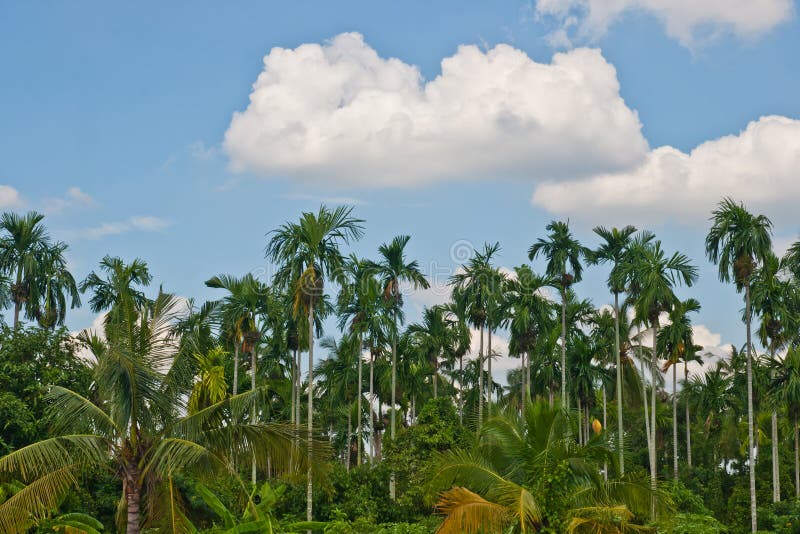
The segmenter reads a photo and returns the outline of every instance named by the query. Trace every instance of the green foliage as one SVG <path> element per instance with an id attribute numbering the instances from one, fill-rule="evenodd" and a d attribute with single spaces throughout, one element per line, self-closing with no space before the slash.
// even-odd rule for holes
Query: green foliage
<path id="1" fill-rule="evenodd" d="M 794 499 L 771 504 L 759 510 L 759 529 L 766 530 L 779 534 L 800 534 L 800 500 Z"/>
<path id="2" fill-rule="evenodd" d="M 21 328 L 15 331 L 8 327 L 1 327 L 0 332 L 0 382 L 3 386 L 0 397 L 0 456 L 31 443 L 47 437 L 48 421 L 45 417 L 47 385 L 63 386 L 82 394 L 87 394 L 91 380 L 91 371 L 86 362 L 77 356 L 77 344 L 65 329 L 52 330 L 35 327 Z"/>

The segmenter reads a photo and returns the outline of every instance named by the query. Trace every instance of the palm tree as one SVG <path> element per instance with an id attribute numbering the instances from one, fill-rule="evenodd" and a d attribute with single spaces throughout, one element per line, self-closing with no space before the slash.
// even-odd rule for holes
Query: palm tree
<path id="1" fill-rule="evenodd" d="M 29 300 L 26 315 L 37 320 L 42 327 L 53 328 L 57 325 L 63 325 L 65 320 L 67 307 L 74 308 L 80 306 L 80 300 L 78 288 L 73 275 L 69 272 L 64 254 L 68 248 L 65 243 L 59 242 L 46 247 L 43 251 L 39 259 L 38 273 L 33 282 L 35 298 Z"/>
<path id="2" fill-rule="evenodd" d="M 347 415 L 347 428 L 344 442 L 345 464 L 348 471 L 350 467 L 351 446 L 353 434 L 352 425 L 352 411 L 353 401 L 360 396 L 356 383 L 357 379 L 357 367 L 356 360 L 361 358 L 359 337 L 351 333 L 343 336 L 338 342 L 333 338 L 326 338 L 322 340 L 321 347 L 329 351 L 329 357 L 319 363 L 316 370 L 316 375 L 320 377 L 319 384 L 320 395 L 328 398 L 331 404 L 331 408 L 343 408 Z M 333 415 L 337 411 L 332 409 Z M 357 416 L 360 420 L 360 411 Z"/>
<path id="3" fill-rule="evenodd" d="M 666 355 L 666 363 L 662 371 L 666 372 L 670 367 L 672 371 L 672 408 L 673 430 L 673 478 L 678 481 L 678 438 L 677 405 L 678 398 L 677 385 L 677 367 L 680 362 L 688 359 L 686 354 L 695 354 L 703 348 L 694 345 L 691 320 L 688 314 L 692 312 L 699 312 L 700 304 L 697 300 L 690 298 L 683 301 L 676 301 L 669 313 L 669 323 L 658 333 L 657 345 L 660 353 Z M 690 423 L 687 417 L 687 429 Z"/>
<path id="4" fill-rule="evenodd" d="M 776 351 L 784 347 L 791 339 L 792 332 L 796 331 L 798 319 L 797 315 L 798 291 L 795 280 L 781 276 L 787 265 L 771 253 L 766 256 L 765 261 L 753 274 L 751 285 L 751 301 L 754 312 L 761 315 L 761 321 L 757 333 L 762 346 L 768 347 L 770 362 L 776 359 Z M 773 406 L 771 415 L 772 435 L 772 466 L 773 502 L 780 501 L 780 489 L 777 411 Z"/>
<path id="5" fill-rule="evenodd" d="M 362 220 L 352 216 L 352 207 L 340 206 L 332 210 L 322 205 L 317 213 L 304 212 L 298 223 L 287 223 L 269 233 L 270 238 L 266 248 L 267 257 L 280 265 L 275 277 L 277 287 L 292 288 L 295 312 L 306 311 L 308 331 L 308 409 L 307 431 L 310 442 L 313 434 L 313 397 L 314 393 L 313 370 L 314 366 L 313 355 L 315 315 L 314 310 L 315 304 L 324 295 L 324 280 L 326 276 L 341 284 L 346 282 L 344 274 L 345 259 L 339 247 L 360 238 L 363 233 Z M 307 483 L 307 520 L 311 521 L 313 517 L 313 484 L 311 466 L 313 459 L 309 448 Z"/>
<path id="6" fill-rule="evenodd" d="M 566 373 L 566 337 L 567 333 L 566 320 L 566 294 L 571 285 L 582 280 L 582 270 L 581 259 L 587 257 L 590 251 L 579 243 L 572 235 L 567 222 L 552 221 L 545 227 L 549 233 L 547 239 L 540 238 L 529 248 L 528 255 L 530 260 L 534 260 L 537 256 L 542 255 L 547 259 L 546 273 L 553 279 L 554 286 L 558 288 L 561 294 L 562 300 L 561 364 L 561 394 L 562 406 L 568 407 Z"/>
<path id="7" fill-rule="evenodd" d="M 486 421 L 479 434 L 476 446 L 471 450 L 454 450 L 438 454 L 434 459 L 433 488 L 441 488 L 436 510 L 446 518 L 437 532 L 444 533 L 512 532 L 517 533 L 561 530 L 618 533 L 636 531 L 633 515 L 647 509 L 653 495 L 646 486 L 633 479 L 604 480 L 599 470 L 604 462 L 613 463 L 615 455 L 600 438 L 593 438 L 581 446 L 574 441 L 568 412 L 559 408 L 550 408 L 546 402 L 538 401 L 526 405 L 521 414 L 515 409 L 506 410 Z"/>
<path id="8" fill-rule="evenodd" d="M 468 324 L 469 318 L 469 302 L 468 295 L 463 292 L 453 292 L 451 296 L 451 301 L 445 305 L 445 309 L 455 336 L 455 352 L 454 356 L 459 362 L 458 380 L 459 386 L 459 422 L 463 424 L 464 404 L 464 357 L 470 349 L 471 335 Z"/>
<path id="9" fill-rule="evenodd" d="M 652 380 L 651 397 L 649 454 L 650 460 L 651 484 L 655 489 L 657 477 L 656 452 L 656 383 L 659 376 L 657 340 L 661 313 L 670 311 L 677 300 L 672 288 L 677 284 L 693 285 L 697 278 L 697 268 L 693 266 L 685 255 L 676 252 L 668 258 L 661 247 L 661 241 L 637 243 L 631 251 L 631 260 L 622 268 L 622 273 L 629 281 L 629 297 L 633 303 L 635 314 L 640 321 L 647 321 L 652 329 L 652 351 L 650 368 Z"/>
<path id="10" fill-rule="evenodd" d="M 0 231 L 5 233 L 0 239 L 0 269 L 14 278 L 11 288 L 11 298 L 14 305 L 14 329 L 18 328 L 20 312 L 23 306 L 28 307 L 31 297 L 32 285 L 39 273 L 42 256 L 51 245 L 49 236 L 46 229 L 42 223 L 44 216 L 36 212 L 32 211 L 23 216 L 12 213 L 3 213 L 0 219 Z"/>
<path id="11" fill-rule="evenodd" d="M 758 266 L 764 264 L 771 250 L 771 221 L 763 215 L 755 216 L 748 212 L 742 203 L 737 203 L 729 198 L 724 198 L 712 213 L 712 226 L 706 238 L 706 252 L 709 260 L 718 265 L 720 280 L 724 282 L 734 281 L 738 292 L 745 291 L 745 310 L 747 365 L 748 426 L 748 450 L 750 481 L 751 527 L 754 533 L 757 529 L 757 513 L 755 479 L 755 458 L 753 428 L 753 389 L 751 323 L 751 277 Z"/>
<path id="12" fill-rule="evenodd" d="M 505 322 L 511 333 L 509 348 L 510 354 L 522 356 L 521 374 L 522 388 L 521 393 L 523 404 L 531 400 L 530 370 L 531 354 L 541 342 L 540 336 L 546 336 L 554 328 L 553 308 L 551 303 L 541 294 L 550 281 L 547 277 L 535 274 L 529 266 L 523 265 L 515 268 L 515 276 L 508 280 L 508 289 L 506 293 L 504 305 L 506 313 Z"/>
<path id="13" fill-rule="evenodd" d="M 405 249 L 410 239 L 407 235 L 396 236 L 390 243 L 383 243 L 379 248 L 380 261 L 372 263 L 383 283 L 385 300 L 390 304 L 393 318 L 392 339 L 392 360 L 391 403 L 390 436 L 394 441 L 396 429 L 396 409 L 397 363 L 398 321 L 402 319 L 401 315 L 403 302 L 400 284 L 404 282 L 410 284 L 415 289 L 426 289 L 430 287 L 429 283 L 420 270 L 417 260 L 407 261 Z M 390 481 L 390 498 L 395 499 L 395 478 L 393 472 Z"/>
<path id="14" fill-rule="evenodd" d="M 445 308 L 441 306 L 434 306 L 423 310 L 422 322 L 409 325 L 407 333 L 416 337 L 421 351 L 425 356 L 432 369 L 433 397 L 438 399 L 438 382 L 440 363 L 441 359 L 448 354 L 454 354 L 457 341 L 455 337 L 456 332 L 452 329 L 452 325 L 448 319 Z"/>
<path id="15" fill-rule="evenodd" d="M 603 241 L 599 247 L 591 253 L 588 259 L 590 264 L 611 264 L 611 269 L 607 281 L 608 287 L 614 297 L 614 319 L 615 323 L 614 348 L 616 363 L 617 426 L 618 450 L 620 473 L 624 475 L 624 444 L 622 371 L 620 350 L 619 305 L 619 294 L 625 291 L 625 278 L 622 271 L 622 265 L 632 243 L 632 236 L 636 233 L 636 228 L 629 225 L 621 229 L 615 228 L 609 230 L 601 225 L 592 229 Z"/>
<path id="16" fill-rule="evenodd" d="M 795 477 L 795 497 L 800 499 L 800 432 L 798 422 L 800 415 L 800 347 L 791 347 L 782 361 L 770 360 L 772 371 L 770 385 L 770 393 L 785 405 L 791 418 L 794 437 Z"/>
<path id="17" fill-rule="evenodd" d="M 28 486 L 0 506 L 0 530 L 11 533 L 24 531 L 31 520 L 48 513 L 77 482 L 77 474 L 85 468 L 110 468 L 123 484 L 121 509 L 125 514 L 126 533 L 136 534 L 140 531 L 143 510 L 147 512 L 146 525 L 186 528 L 187 520 L 180 511 L 180 498 L 173 476 L 194 471 L 232 472 L 229 455 L 232 446 L 237 456 L 254 454 L 262 464 L 269 455 L 282 461 L 291 446 L 289 428 L 256 422 L 242 425 L 234 415 L 242 413 L 254 400 L 263 401 L 265 391 L 257 390 L 213 404 L 191 415 L 177 415 L 186 412 L 185 400 L 192 389 L 191 373 L 182 372 L 174 367 L 180 364 L 171 332 L 176 306 L 176 298 L 162 293 L 152 302 L 137 310 L 132 323 L 123 323 L 110 331 L 116 333 L 128 332 L 133 335 L 114 335 L 105 342 L 84 332 L 83 337 L 97 360 L 94 370 L 94 401 L 64 387 L 51 387 L 48 397 L 53 436 L 13 452 L 0 459 L 0 473 L 20 479 Z M 180 390 L 180 395 L 166 393 Z"/>
<path id="18" fill-rule="evenodd" d="M 105 318 L 105 325 L 130 324 L 138 311 L 149 301 L 140 287 L 148 287 L 152 279 L 147 265 L 143 260 L 136 258 L 128 265 L 120 258 L 106 255 L 100 262 L 100 270 L 104 277 L 93 271 L 80 283 L 79 290 L 83 293 L 91 289 L 92 295 L 89 301 L 90 308 L 93 312 L 98 313 L 109 310 Z"/>

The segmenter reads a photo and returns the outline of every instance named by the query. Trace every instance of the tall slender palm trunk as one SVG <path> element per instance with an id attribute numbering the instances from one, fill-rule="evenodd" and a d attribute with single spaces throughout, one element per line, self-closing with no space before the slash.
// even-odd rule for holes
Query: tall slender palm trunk
<path id="1" fill-rule="evenodd" d="M 352 445 L 352 404 L 348 408 L 347 438 L 346 443 L 345 451 L 346 457 L 345 456 L 346 471 L 350 472 L 351 443 Z"/>
<path id="2" fill-rule="evenodd" d="M 13 297 L 14 303 L 14 321 L 13 325 L 15 330 L 19 327 L 19 317 L 22 303 L 20 290 L 22 283 L 22 269 L 21 264 L 17 270 L 16 284 L 14 287 L 15 289 Z"/>
<path id="3" fill-rule="evenodd" d="M 561 394 L 562 408 L 567 410 L 568 406 L 566 384 L 566 289 L 562 287 L 562 305 L 561 324 L 562 328 L 561 341 Z"/>
<path id="4" fill-rule="evenodd" d="M 686 445 L 687 463 L 689 468 L 692 469 L 692 456 L 691 433 L 691 424 L 689 400 L 688 395 L 685 402 Z M 684 360 L 684 369 L 685 385 L 688 386 L 688 365 L 686 360 Z"/>
<path id="5" fill-rule="evenodd" d="M 748 426 L 748 447 L 750 495 L 751 528 L 753 533 L 757 531 L 757 513 L 755 475 L 754 427 L 753 400 L 753 386 L 751 344 L 752 346 L 751 333 L 750 284 L 746 279 L 745 286 L 746 344 L 746 355 L 747 361 L 746 365 L 747 379 Z"/>
<path id="6" fill-rule="evenodd" d="M 370 464 L 372 464 L 375 456 L 375 439 L 376 439 L 373 410 L 374 400 L 374 347 L 370 343 L 370 358 L 369 381 L 369 448 L 370 446 L 369 456 Z"/>
<path id="7" fill-rule="evenodd" d="M 363 338 L 363 334 L 359 333 L 358 364 L 358 385 L 356 389 L 358 395 L 357 400 L 357 466 L 362 465 L 362 420 L 362 391 L 363 379 L 362 374 L 363 360 L 362 356 Z"/>
<path id="8" fill-rule="evenodd" d="M 433 393 L 434 399 L 438 399 L 438 382 L 439 362 L 439 358 L 438 353 L 434 359 L 433 385 Z"/>
<path id="9" fill-rule="evenodd" d="M 481 428 L 483 417 L 483 397 L 484 393 L 483 380 L 483 355 L 484 333 L 484 325 L 481 323 L 480 334 L 480 342 L 478 360 L 478 429 Z"/>
<path id="10" fill-rule="evenodd" d="M 603 412 L 603 427 L 602 431 L 606 433 L 607 425 L 607 403 L 606 386 L 603 382 L 602 390 Z M 607 461 L 604 461 L 604 480 L 608 480 L 608 466 Z"/>
<path id="11" fill-rule="evenodd" d="M 490 321 L 488 328 L 487 355 L 488 362 L 487 363 L 488 368 L 487 375 L 487 416 L 491 418 L 493 378 L 492 373 L 492 326 Z"/>
<path id="12" fill-rule="evenodd" d="M 623 417 L 623 399 L 622 376 L 620 345 L 619 320 L 619 295 L 615 291 L 614 296 L 615 341 L 614 347 L 616 360 L 616 389 L 617 411 L 617 431 L 620 474 L 624 475 L 625 471 L 624 462 L 624 440 Z"/>
<path id="13" fill-rule="evenodd" d="M 391 397 L 391 432 L 391 438 L 394 442 L 396 429 L 396 388 L 397 374 L 396 370 L 397 362 L 397 347 L 398 327 L 397 310 L 393 310 L 393 319 L 394 325 L 392 341 L 392 358 Z M 390 499 L 396 500 L 396 478 L 393 470 L 390 475 Z"/>
<path id="14" fill-rule="evenodd" d="M 652 384 L 651 391 L 651 409 L 650 414 L 651 418 L 650 429 L 651 434 L 649 455 L 651 480 L 651 488 L 654 492 L 657 488 L 656 427 L 656 393 L 657 385 L 656 378 L 658 371 L 657 337 L 659 325 L 658 317 L 652 320 L 653 332 L 652 348 L 651 371 L 651 380 Z M 655 505 L 655 498 L 652 499 L 651 514 L 654 521 L 656 514 Z"/>
<path id="15" fill-rule="evenodd" d="M 239 343 L 237 338 L 234 342 L 234 353 L 233 372 L 233 376 L 232 393 L 235 397 L 238 393 L 238 388 L 239 356 Z"/>
<path id="16" fill-rule="evenodd" d="M 314 314 L 313 316 L 314 304 L 312 299 L 309 305 L 308 322 L 308 338 L 309 342 L 308 351 L 308 390 L 307 423 L 307 438 L 308 442 L 307 451 L 307 490 L 306 517 L 307 521 L 313 521 L 313 480 L 312 475 L 313 455 L 311 446 L 313 435 L 313 397 L 314 393 L 313 370 L 314 360 L 313 362 L 314 326 Z"/>
<path id="17" fill-rule="evenodd" d="M 251 391 L 255 392 L 256 386 L 256 382 L 257 340 L 253 346 L 251 352 Z M 254 486 L 256 485 L 256 481 L 257 473 L 255 451 L 252 456 L 251 467 L 251 481 Z M 257 406 L 255 400 L 254 400 L 252 405 L 251 420 L 254 425 L 257 419 Z"/>
<path id="18" fill-rule="evenodd" d="M 463 377 L 464 379 L 463 368 L 463 355 L 460 355 L 459 358 L 459 423 L 463 424 L 464 398 L 464 384 Z"/>
<path id="19" fill-rule="evenodd" d="M 578 441 L 579 445 L 583 445 L 583 414 L 581 400 L 580 395 L 576 395 L 577 406 L 578 424 Z"/>
<path id="20" fill-rule="evenodd" d="M 796 498 L 800 499 L 800 432 L 798 429 L 798 418 L 795 413 L 794 420 L 794 448 L 795 470 L 795 490 Z"/>
<path id="21" fill-rule="evenodd" d="M 642 353 L 641 340 L 638 346 L 638 355 L 640 363 L 640 380 L 642 392 L 646 437 L 648 449 L 648 455 L 649 453 L 651 440 L 650 423 L 645 377 L 645 366 Z M 640 338 L 641 334 L 641 329 L 637 325 L 637 338 Z"/>
<path id="22" fill-rule="evenodd" d="M 523 411 L 527 402 L 527 392 L 528 386 L 526 374 L 526 351 L 521 354 L 521 371 L 522 388 L 521 395 L 520 410 Z"/>
<path id="23" fill-rule="evenodd" d="M 771 414 L 771 422 L 772 460 L 773 492 L 773 502 L 780 502 L 780 486 L 779 469 L 778 446 L 778 438 L 777 415 L 776 411 L 774 409 Z"/>
<path id="24" fill-rule="evenodd" d="M 677 411 L 677 377 L 676 379 L 677 372 L 676 370 L 677 362 L 672 364 L 672 383 L 673 397 L 672 401 L 673 423 L 673 476 L 676 481 L 678 480 L 678 434 Z"/>

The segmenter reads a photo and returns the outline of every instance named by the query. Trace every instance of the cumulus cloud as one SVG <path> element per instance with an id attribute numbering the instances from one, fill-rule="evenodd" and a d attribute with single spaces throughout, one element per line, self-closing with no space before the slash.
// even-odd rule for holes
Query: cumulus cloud
<path id="1" fill-rule="evenodd" d="M 60 197 L 52 197 L 44 199 L 42 203 L 42 211 L 46 214 L 51 215 L 60 213 L 69 208 L 76 207 L 85 207 L 94 204 L 94 200 L 91 196 L 75 186 L 69 188 L 64 196 Z"/>
<path id="2" fill-rule="evenodd" d="M 728 196 L 744 201 L 751 210 L 771 213 L 777 217 L 794 215 L 800 195 L 800 181 L 797 176 L 800 165 L 800 121 L 780 116 L 768 116 L 752 122 L 742 132 L 702 143 L 687 154 L 669 146 L 660 147 L 650 152 L 642 164 L 629 171 L 601 174 L 586 180 L 548 181 L 537 186 L 532 197 L 533 204 L 558 214 L 567 215 L 575 219 L 600 220 L 616 223 L 660 219 L 691 223 L 706 219 L 721 197 Z"/>
<path id="3" fill-rule="evenodd" d="M 6 185 L 0 185 L 0 209 L 22 207 L 24 203 L 18 190 L 13 187 Z"/>
<path id="4" fill-rule="evenodd" d="M 605 34 L 611 25 L 626 13 L 639 11 L 653 15 L 663 24 L 668 35 L 689 48 L 712 39 L 723 33 L 730 33 L 747 40 L 759 35 L 790 19 L 793 13 L 793 0 L 572 0 L 537 0 L 536 14 L 555 17 L 560 27 L 551 34 L 551 43 L 557 46 L 568 46 L 575 40 L 582 42 L 597 40 Z"/>
<path id="5" fill-rule="evenodd" d="M 597 49 L 578 49 L 554 55 L 550 63 L 537 63 L 521 51 L 505 44 L 484 52 L 476 46 L 460 46 L 455 54 L 442 60 L 440 76 L 426 82 L 417 67 L 394 58 L 383 58 L 356 33 L 344 33 L 323 44 L 304 44 L 294 49 L 274 48 L 264 57 L 264 69 L 253 86 L 247 110 L 233 114 L 223 145 L 234 171 L 249 171 L 269 177 L 285 177 L 334 185 L 408 186 L 450 179 L 489 179 L 523 177 L 533 180 L 621 170 L 638 164 L 649 150 L 636 112 L 627 107 L 620 95 L 616 72 Z"/>
<path id="6" fill-rule="evenodd" d="M 136 230 L 140 231 L 155 232 L 163 230 L 169 226 L 170 222 L 162 218 L 153 216 L 134 216 L 122 221 L 103 223 L 97 226 L 82 229 L 75 232 L 75 238 L 81 238 L 95 240 L 112 235 L 116 235 Z"/>

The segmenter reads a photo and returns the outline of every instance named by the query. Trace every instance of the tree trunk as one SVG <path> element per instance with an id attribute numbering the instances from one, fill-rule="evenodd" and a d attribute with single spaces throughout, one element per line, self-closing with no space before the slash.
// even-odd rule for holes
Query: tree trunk
<path id="1" fill-rule="evenodd" d="M 752 532 L 757 532 L 757 512 L 755 474 L 754 428 L 752 370 L 751 345 L 751 331 L 750 288 L 749 280 L 745 280 L 745 310 L 746 328 L 747 386 L 748 422 L 748 445 L 750 496 L 751 526 Z"/>
<path id="2" fill-rule="evenodd" d="M 346 448 L 345 446 L 346 454 L 346 471 L 350 471 L 350 466 L 351 446 L 352 440 L 352 404 L 348 408 L 348 422 L 347 431 Z"/>
<path id="3" fill-rule="evenodd" d="M 580 395 L 577 395 L 577 404 L 578 426 L 578 439 L 579 445 L 583 445 L 583 415 Z"/>
<path id="4" fill-rule="evenodd" d="M 20 290 L 22 282 L 22 269 L 21 265 L 17 268 L 16 289 L 13 296 L 14 304 L 14 329 L 16 330 L 19 325 L 19 318 L 21 306 Z"/>
<path id="5" fill-rule="evenodd" d="M 361 466 L 362 462 L 362 392 L 363 379 L 362 374 L 362 367 L 363 360 L 362 356 L 363 338 L 363 334 L 359 333 L 358 363 L 357 410 L 357 466 Z"/>
<path id="6" fill-rule="evenodd" d="M 484 393 L 483 382 L 483 351 L 484 329 L 484 325 L 481 323 L 480 334 L 480 343 L 478 359 L 478 389 L 479 393 L 478 398 L 478 429 L 480 430 L 482 422 L 483 410 L 483 397 Z"/>
<path id="7" fill-rule="evenodd" d="M 798 430 L 798 419 L 796 414 L 794 420 L 794 442 L 795 464 L 795 490 L 796 498 L 800 498 L 800 438 L 800 433 Z"/>
<path id="8" fill-rule="evenodd" d="M 650 430 L 650 420 L 645 379 L 645 366 L 641 348 L 641 338 L 640 340 L 641 333 L 640 329 L 637 325 L 637 338 L 639 338 L 638 353 L 640 364 L 640 381 L 642 388 L 642 394 L 644 414 L 646 437 L 648 449 L 648 456 L 649 458 L 650 445 L 652 436 Z"/>
<path id="9" fill-rule="evenodd" d="M 369 426 L 370 464 L 372 464 L 375 456 L 375 442 L 376 436 L 375 429 L 373 408 L 374 402 L 374 353 L 372 343 L 370 343 L 370 355 L 369 390 Z"/>
<path id="10" fill-rule="evenodd" d="M 464 398 L 463 367 L 463 355 L 459 355 L 459 420 L 460 424 L 463 424 Z"/>
<path id="11" fill-rule="evenodd" d="M 492 326 L 490 321 L 488 329 L 487 354 L 488 361 L 487 364 L 488 368 L 487 375 L 487 416 L 491 417 L 493 379 L 492 372 Z"/>
<path id="12" fill-rule="evenodd" d="M 234 339 L 234 355 L 233 376 L 232 393 L 235 397 L 238 393 L 238 382 L 239 360 L 239 344 L 238 339 Z"/>
<path id="13" fill-rule="evenodd" d="M 622 376 L 619 329 L 619 305 L 618 301 L 619 295 L 616 291 L 614 297 L 615 340 L 616 372 L 617 421 L 618 447 L 620 474 L 624 475 L 625 471 L 624 464 L 624 441 L 623 418 L 623 399 Z"/>
<path id="14" fill-rule="evenodd" d="M 296 399 L 295 414 L 295 423 L 300 426 L 301 422 L 301 400 L 300 402 L 301 394 L 301 378 L 300 380 L 301 373 L 300 369 L 301 355 L 299 349 L 295 349 L 295 383 L 296 391 L 295 395 Z"/>
<path id="15" fill-rule="evenodd" d="M 677 362 L 672 363 L 672 375 L 673 397 L 672 401 L 673 415 L 673 476 L 676 481 L 678 480 L 678 435 L 677 412 L 677 391 L 676 387 L 677 385 L 676 370 Z"/>
<path id="16" fill-rule="evenodd" d="M 255 393 L 256 385 L 257 344 L 257 340 L 253 345 L 251 352 L 251 392 Z M 256 484 L 257 473 L 256 466 L 256 461 L 255 450 L 253 453 L 251 464 L 251 481 L 254 487 Z M 255 397 L 252 404 L 251 419 L 251 423 L 256 425 L 257 419 L 257 407 Z"/>
<path id="17" fill-rule="evenodd" d="M 434 362 L 433 385 L 433 391 L 434 399 L 438 399 L 438 374 L 439 358 L 438 353 L 434 358 Z"/>
<path id="18" fill-rule="evenodd" d="M 561 393 L 562 409 L 568 409 L 567 393 L 566 386 L 566 288 L 562 288 L 562 306 L 561 323 L 562 329 L 561 342 Z"/>
<path id="19" fill-rule="evenodd" d="M 394 326 L 392 340 L 392 368 L 391 389 L 391 433 L 391 438 L 394 442 L 396 429 L 396 374 L 397 356 L 396 352 L 397 346 L 398 329 L 397 318 L 397 310 L 393 310 L 393 318 Z M 390 499 L 396 500 L 396 480 L 394 470 L 390 475 Z"/>
<path id="20" fill-rule="evenodd" d="M 526 403 L 527 393 L 528 386 L 526 380 L 526 352 L 521 353 L 521 376 L 522 386 L 520 404 L 520 410 L 523 414 L 525 407 Z"/>
<path id="21" fill-rule="evenodd" d="M 690 470 L 692 467 L 692 457 L 691 434 L 691 424 L 689 400 L 687 395 L 685 402 L 686 439 L 687 463 Z M 684 360 L 685 387 L 688 387 L 688 366 L 686 361 Z"/>
<path id="22" fill-rule="evenodd" d="M 605 434 L 607 427 L 607 403 L 606 386 L 604 381 L 602 388 L 603 414 L 603 428 L 602 430 Z M 604 461 L 604 480 L 608 481 L 608 466 L 607 461 Z"/>
<path id="23" fill-rule="evenodd" d="M 315 306 L 312 299 L 309 306 L 308 320 L 309 324 L 308 340 L 309 344 L 308 349 L 308 395 L 307 418 L 307 436 L 308 442 L 307 451 L 307 458 L 308 464 L 307 468 L 306 521 L 313 521 L 313 480 L 312 475 L 313 455 L 311 446 L 313 435 L 313 397 L 314 393 L 313 370 L 314 318 L 313 311 Z"/>
<path id="24" fill-rule="evenodd" d="M 139 476 L 138 472 L 135 468 L 130 470 L 126 473 L 123 488 L 126 504 L 127 519 L 126 526 L 126 534 L 139 534 L 140 530 L 140 512 L 141 488 L 138 480 Z"/>
<path id="25" fill-rule="evenodd" d="M 656 391 L 657 387 L 656 378 L 658 371 L 657 338 L 659 323 L 657 315 L 652 324 L 653 330 L 651 370 L 651 380 L 652 384 L 651 393 L 651 422 L 650 429 L 652 434 L 649 453 L 650 457 L 651 485 L 651 489 L 655 492 L 657 488 L 656 437 Z M 653 497 L 651 511 L 652 519 L 656 520 L 655 503 Z"/>
<path id="26" fill-rule="evenodd" d="M 772 460 L 773 480 L 773 502 L 779 502 L 780 500 L 779 461 L 778 454 L 778 439 L 777 414 L 775 410 L 772 410 L 771 417 Z"/>

